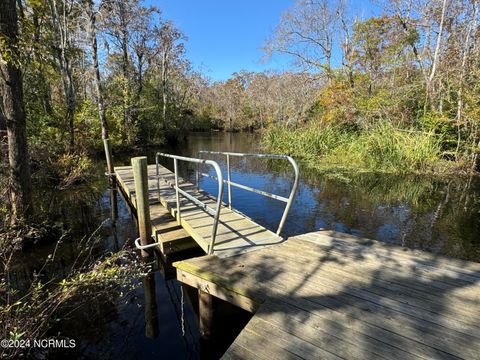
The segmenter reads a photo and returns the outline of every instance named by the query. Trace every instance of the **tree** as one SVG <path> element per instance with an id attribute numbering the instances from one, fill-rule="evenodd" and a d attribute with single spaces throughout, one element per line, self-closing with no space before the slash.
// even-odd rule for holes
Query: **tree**
<path id="1" fill-rule="evenodd" d="M 74 152 L 75 140 L 75 136 L 74 119 L 76 102 L 75 97 L 76 97 L 74 84 L 73 71 L 73 62 L 71 58 L 72 50 L 71 20 L 76 17 L 73 15 L 76 5 L 75 0 L 49 0 L 52 14 L 52 21 L 56 36 L 55 47 L 62 80 L 63 89 L 66 103 L 66 112 L 69 129 L 69 148 L 70 152 Z"/>
<path id="2" fill-rule="evenodd" d="M 98 112 L 102 130 L 102 139 L 105 140 L 109 138 L 108 127 L 104 102 L 103 89 L 99 65 L 98 56 L 97 33 L 96 21 L 97 11 L 94 7 L 94 0 L 86 0 L 87 27 L 87 31 L 91 49 L 92 60 L 95 76 L 94 76 L 96 100 L 97 100 Z"/>
<path id="3" fill-rule="evenodd" d="M 167 117 L 168 97 L 168 86 L 170 67 L 184 52 L 184 48 L 182 43 L 178 41 L 185 39 L 184 34 L 178 29 L 174 25 L 171 21 L 166 21 L 154 30 L 157 46 L 157 53 L 160 54 L 161 60 L 161 72 L 162 80 L 161 78 L 162 90 L 162 116 L 164 129 L 167 129 L 168 125 Z"/>
<path id="4" fill-rule="evenodd" d="M 123 115 L 122 141 L 127 141 L 127 128 L 132 124 L 131 109 L 131 97 L 130 90 L 131 76 L 130 72 L 131 66 L 131 58 L 129 46 L 133 29 L 138 18 L 140 5 L 138 0 L 104 0 L 102 6 L 107 15 L 105 19 L 104 26 L 106 32 L 111 42 L 120 53 L 122 91 L 123 99 L 122 105 Z"/>
<path id="5" fill-rule="evenodd" d="M 338 1 L 334 2 L 326 0 L 297 0 L 293 7 L 283 14 L 281 21 L 276 30 L 273 38 L 269 39 L 264 49 L 269 57 L 274 52 L 278 52 L 293 56 L 302 68 L 311 70 L 322 71 L 331 79 L 332 69 L 332 51 L 339 25 L 340 16 L 343 12 L 344 5 L 342 1 Z"/>
<path id="6" fill-rule="evenodd" d="M 8 143 L 10 182 L 10 201 L 12 213 L 11 221 L 15 223 L 26 221 L 33 212 L 31 189 L 31 180 L 26 133 L 26 119 L 24 110 L 22 76 L 20 66 L 18 42 L 18 32 L 16 0 L 0 0 L 0 38 L 1 54 L 0 63 L 2 92 L 1 97 L 3 98 L 2 111 L 6 123 Z"/>

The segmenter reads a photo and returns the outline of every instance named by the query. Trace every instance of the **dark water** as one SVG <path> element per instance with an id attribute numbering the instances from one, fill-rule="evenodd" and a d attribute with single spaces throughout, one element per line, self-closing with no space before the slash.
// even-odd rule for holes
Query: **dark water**
<path id="1" fill-rule="evenodd" d="M 480 262 L 480 177 L 469 177 L 398 176 L 394 175 L 369 173 L 355 174 L 323 174 L 305 169 L 300 165 L 300 185 L 283 232 L 285 236 L 305 233 L 324 228 L 380 240 L 387 243 L 400 245 L 458 258 Z M 293 178 L 293 171 L 286 161 L 269 161 L 250 159 L 232 160 L 232 180 L 247 185 L 285 196 L 289 193 Z M 196 156 L 198 149 L 241 152 L 261 152 L 258 135 L 245 134 L 199 133 L 190 136 L 187 145 L 175 150 L 177 154 Z M 280 220 L 284 204 L 280 202 L 240 189 L 232 188 L 232 202 L 234 207 L 270 229 L 276 229 Z M 202 177 L 201 187 L 216 195 L 217 183 Z M 184 176 L 194 182 L 194 170 L 185 163 L 179 163 Z M 213 155 L 212 159 L 217 160 L 225 171 L 225 158 Z M 167 161 L 167 166 L 173 168 L 172 164 Z M 154 161 L 153 153 L 148 155 Z"/>
<path id="2" fill-rule="evenodd" d="M 301 166 L 301 181 L 297 195 L 284 228 L 284 235 L 289 236 L 327 228 L 458 258 L 480 261 L 480 178 L 448 178 L 417 176 L 395 176 L 372 174 L 352 174 L 334 175 L 308 171 Z M 234 337 L 235 333 L 248 318 L 245 314 L 226 309 L 221 317 L 218 345 L 209 355 L 205 355 L 199 340 L 196 316 L 188 301 L 195 305 L 195 297 L 185 294 L 183 307 L 180 284 L 168 275 L 157 272 L 139 280 L 143 285 L 127 296 L 114 300 L 93 302 L 73 317 L 64 320 L 57 330 L 77 341 L 77 349 L 67 354 L 59 353 L 56 358 L 117 359 L 188 359 L 217 357 Z M 136 223 L 119 193 L 108 190 L 106 180 L 102 178 L 103 164 L 98 162 L 98 181 L 74 190 L 37 192 L 43 197 L 42 211 L 54 214 L 60 220 L 72 226 L 71 240 L 63 244 L 48 272 L 60 276 L 65 275 L 75 255 L 74 242 L 92 233 L 104 221 L 100 229 L 101 240 L 95 252 L 116 251 L 124 246 L 130 246 L 136 235 Z M 259 137 L 251 134 L 198 133 L 189 135 L 187 143 L 177 148 L 163 148 L 140 151 L 136 154 L 117 155 L 114 160 L 116 165 L 129 164 L 130 156 L 146 154 L 153 163 L 155 151 L 160 150 L 195 157 L 199 149 L 241 152 L 259 152 Z M 250 160 L 238 159 L 232 161 L 232 180 L 287 197 L 293 178 L 293 171 L 281 161 Z M 236 188 L 232 192 L 233 206 L 273 231 L 277 228 L 285 204 Z M 46 245 L 28 253 L 14 272 L 13 282 L 20 288 L 43 263 L 52 248 Z M 180 162 L 181 176 L 194 180 L 194 168 Z M 212 193 L 216 194 L 216 182 L 202 178 L 201 187 Z M 221 156 L 216 158 L 223 168 L 226 164 Z M 185 335 L 182 336 L 182 307 Z M 172 163 L 165 161 L 166 165 L 172 169 Z M 112 214 L 112 203 L 117 211 Z"/>

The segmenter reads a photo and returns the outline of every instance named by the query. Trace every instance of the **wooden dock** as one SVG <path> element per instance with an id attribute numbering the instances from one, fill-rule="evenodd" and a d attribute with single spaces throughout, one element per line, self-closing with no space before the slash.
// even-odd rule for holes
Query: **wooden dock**
<path id="1" fill-rule="evenodd" d="M 178 223 L 158 200 L 157 192 L 153 190 L 154 185 L 156 190 L 156 179 L 154 184 L 153 179 L 149 179 L 149 185 L 152 190 L 149 191 L 149 201 L 152 230 L 152 234 L 159 244 L 159 248 L 162 254 L 167 255 L 197 246 L 195 242 L 191 237 Z M 131 208 L 136 211 L 136 197 L 134 187 L 132 168 L 131 166 L 123 166 L 121 167 L 115 167 L 116 180 L 119 187 L 125 196 Z"/>
<path id="2" fill-rule="evenodd" d="M 222 259 L 215 256 L 205 256 L 174 263 L 180 281 L 254 313 L 253 317 L 225 354 L 225 359 L 480 359 L 480 264 L 438 257 L 419 251 L 413 251 L 339 233 L 323 231 L 290 238 L 282 244 L 237 256 Z"/>
<path id="3" fill-rule="evenodd" d="M 174 182 L 174 174 L 166 168 L 160 165 L 160 194 L 157 189 L 156 165 L 149 165 L 148 168 L 150 209 L 152 222 L 152 233 L 157 235 L 157 241 L 166 242 L 162 238 L 164 231 L 165 214 L 170 214 L 169 219 L 179 225 L 188 236 L 194 239 L 199 246 L 206 252 L 211 240 L 212 232 L 213 217 L 192 202 L 184 198 L 180 199 L 181 217 L 177 223 L 176 199 L 175 190 L 170 187 Z M 214 254 L 221 257 L 233 255 L 281 243 L 283 239 L 271 231 L 254 222 L 246 216 L 225 206 L 221 211 L 220 222 L 218 227 L 214 250 Z M 133 174 L 131 166 L 115 167 L 116 178 L 123 192 L 131 199 L 132 205 L 136 206 Z M 215 199 L 207 193 L 197 189 L 193 184 L 180 180 L 180 188 L 215 209 Z M 168 240 L 169 247 L 174 247 L 175 233 Z M 167 228 L 171 228 L 172 224 L 167 224 Z M 187 247 L 187 243 L 179 246 Z"/>
<path id="4" fill-rule="evenodd" d="M 301 235 L 284 240 L 237 211 L 222 207 L 214 255 L 203 256 L 174 263 L 178 280 L 199 290 L 200 300 L 200 330 L 211 322 L 211 295 L 252 312 L 252 318 L 224 355 L 224 359 L 474 359 L 480 359 L 480 264 L 447 258 L 329 231 L 322 231 Z M 148 170 L 148 190 L 152 231 L 163 255 L 199 245 L 206 253 L 210 241 L 213 217 L 192 202 L 185 199 L 181 200 L 181 217 L 177 215 L 175 190 L 171 188 L 174 175 L 164 167 L 160 167 L 160 190 L 158 190 L 155 166 L 149 165 Z M 117 181 L 134 211 L 136 206 L 132 167 L 115 167 Z M 180 188 L 215 208 L 215 199 L 182 179 Z M 203 307 L 207 316 L 202 318 Z"/>

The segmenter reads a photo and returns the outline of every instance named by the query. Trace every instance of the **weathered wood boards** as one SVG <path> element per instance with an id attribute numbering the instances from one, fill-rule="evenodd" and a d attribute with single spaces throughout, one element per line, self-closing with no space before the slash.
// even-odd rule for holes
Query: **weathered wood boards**
<path id="1" fill-rule="evenodd" d="M 256 313 L 223 357 L 227 359 L 480 359 L 480 264 L 441 257 L 418 251 L 413 251 L 335 232 L 321 231 L 291 238 L 279 245 L 223 259 L 213 256 L 206 256 L 174 263 L 179 280 Z"/>
<path id="2" fill-rule="evenodd" d="M 178 219 L 181 226 L 197 243 L 206 252 L 212 236 L 213 217 L 192 202 L 184 198 L 180 197 L 181 217 L 178 218 L 175 191 L 169 185 L 174 183 L 174 174 L 164 167 L 160 166 L 160 175 L 163 177 L 159 180 L 160 192 L 157 191 L 156 165 L 148 165 L 150 199 L 152 204 L 160 197 L 161 203 L 173 217 Z M 214 250 L 214 254 L 221 257 L 228 256 L 259 249 L 264 247 L 278 244 L 284 241 L 281 237 L 257 224 L 246 216 L 226 207 L 222 207 Z M 130 167 L 116 167 L 115 169 L 120 186 L 129 194 L 134 198 L 133 180 Z M 215 200 L 205 192 L 198 191 L 193 184 L 180 180 L 180 187 L 187 192 L 215 209 Z M 152 223 L 155 223 L 156 215 L 154 211 L 162 212 L 151 204 L 151 215 Z"/>
<path id="3" fill-rule="evenodd" d="M 198 246 L 195 242 L 189 235 L 177 222 L 158 200 L 154 192 L 150 190 L 151 182 L 149 180 L 149 196 L 150 216 L 152 229 L 152 233 L 160 244 L 160 251 L 166 255 Z M 133 167 L 127 166 L 115 167 L 116 180 L 118 185 L 127 198 L 126 200 L 130 202 L 132 208 L 136 210 L 136 200 L 132 168 Z"/>

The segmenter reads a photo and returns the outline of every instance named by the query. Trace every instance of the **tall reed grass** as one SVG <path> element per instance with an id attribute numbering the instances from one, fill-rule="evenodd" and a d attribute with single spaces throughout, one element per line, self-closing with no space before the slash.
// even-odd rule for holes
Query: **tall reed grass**
<path id="1" fill-rule="evenodd" d="M 268 151 L 288 154 L 306 161 L 310 166 L 323 168 L 328 167 L 354 168 L 371 171 L 396 172 L 406 173 L 433 172 L 437 171 L 443 167 L 441 144 L 439 137 L 434 134 L 414 131 L 397 129 L 387 122 L 382 122 L 359 131 L 348 130 L 339 126 L 313 124 L 293 129 L 279 126 L 271 127 L 264 133 L 263 144 Z"/>

